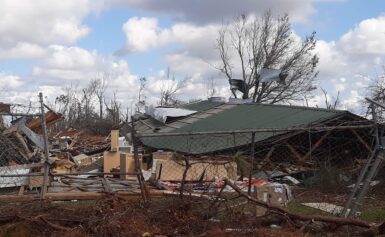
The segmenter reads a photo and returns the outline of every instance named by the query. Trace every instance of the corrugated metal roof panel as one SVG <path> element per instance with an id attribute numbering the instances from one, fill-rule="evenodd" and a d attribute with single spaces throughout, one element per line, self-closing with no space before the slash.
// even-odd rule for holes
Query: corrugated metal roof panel
<path id="1" fill-rule="evenodd" d="M 180 106 L 180 107 L 185 109 L 199 111 L 199 112 L 208 110 L 216 107 L 225 103 L 221 102 L 211 102 L 207 100 L 203 101 L 195 102 L 183 105 Z"/>
<path id="2" fill-rule="evenodd" d="M 176 133 L 214 131 L 229 131 L 247 129 L 272 128 L 289 128 L 299 126 L 309 126 L 314 123 L 327 120 L 347 112 L 342 111 L 293 106 L 254 104 L 229 105 L 225 110 L 219 112 L 214 108 L 215 113 L 210 113 L 211 109 L 200 114 L 191 115 L 194 117 L 199 116 L 203 119 L 188 122 L 194 122 L 175 129 L 166 131 Z M 148 146 L 160 149 L 166 149 L 195 154 L 199 154 L 236 147 L 247 144 L 251 142 L 251 134 L 235 134 L 233 135 L 210 135 L 170 137 L 165 137 L 142 138 L 142 142 Z M 279 134 L 277 133 L 265 132 L 256 134 L 255 141 L 257 142 Z"/>

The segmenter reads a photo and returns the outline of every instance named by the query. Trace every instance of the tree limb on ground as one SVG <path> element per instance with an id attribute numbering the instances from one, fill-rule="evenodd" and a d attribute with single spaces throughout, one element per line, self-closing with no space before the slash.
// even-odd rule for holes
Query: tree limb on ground
<path id="1" fill-rule="evenodd" d="M 266 208 L 275 212 L 276 213 L 289 218 L 302 221 L 312 221 L 310 222 L 316 221 L 335 224 L 342 226 L 343 225 L 349 225 L 361 227 L 368 228 L 375 230 L 379 229 L 380 225 L 371 224 L 371 223 L 361 220 L 354 219 L 350 218 L 346 218 L 330 216 L 312 215 L 302 215 L 291 213 L 284 209 L 280 207 L 273 205 L 260 201 L 253 197 L 245 193 L 231 181 L 225 178 L 225 185 L 229 185 L 231 187 L 243 197 L 259 206 Z M 380 232 L 381 230 L 377 231 Z"/>

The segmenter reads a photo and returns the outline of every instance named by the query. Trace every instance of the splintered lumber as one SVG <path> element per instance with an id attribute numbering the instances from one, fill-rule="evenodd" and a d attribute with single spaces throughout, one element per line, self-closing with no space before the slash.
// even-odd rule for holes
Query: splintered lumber
<path id="1" fill-rule="evenodd" d="M 312 154 L 312 152 L 318 148 L 327 137 L 328 136 L 330 135 L 331 131 L 330 129 L 329 131 L 328 131 L 317 141 L 305 155 L 302 159 L 305 160 Z"/>
<path id="2" fill-rule="evenodd" d="M 3 113 L 10 113 L 11 111 L 11 106 L 9 104 L 5 104 L 0 102 L 0 112 Z"/>
<path id="3" fill-rule="evenodd" d="M 286 145 L 297 160 L 302 161 L 302 157 L 301 156 L 293 146 L 288 143 L 286 143 Z"/>
<path id="4" fill-rule="evenodd" d="M 371 151 L 371 148 L 364 140 L 354 129 L 350 129 L 351 131 L 356 137 L 361 144 L 369 151 Z"/>
<path id="5" fill-rule="evenodd" d="M 47 123 L 47 127 L 49 127 L 56 122 L 61 119 L 62 119 L 62 115 L 61 114 L 50 111 L 44 115 L 46 123 Z M 29 128 L 35 132 L 39 132 L 38 133 L 41 131 L 41 118 L 39 117 L 40 118 L 35 118 L 28 123 L 27 126 Z"/>

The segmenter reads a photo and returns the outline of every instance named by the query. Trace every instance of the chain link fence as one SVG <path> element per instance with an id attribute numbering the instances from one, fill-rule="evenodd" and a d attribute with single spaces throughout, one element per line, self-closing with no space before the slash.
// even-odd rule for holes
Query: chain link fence
<path id="1" fill-rule="evenodd" d="M 239 195 L 238 191 L 248 194 L 260 201 L 286 208 L 289 202 L 293 200 L 293 192 L 306 189 L 319 191 L 321 193 L 329 192 L 334 193 L 349 192 L 348 185 L 354 183 L 361 169 L 372 149 L 373 137 L 370 124 L 345 124 L 340 126 L 288 129 L 264 129 L 248 131 L 194 132 L 179 134 L 167 133 L 141 134 L 137 135 L 139 155 L 143 157 L 142 161 L 146 164 L 143 170 L 144 179 L 159 189 L 163 189 L 168 194 L 179 198 L 204 197 L 202 205 L 207 205 L 205 209 L 218 205 L 216 211 L 220 210 L 227 217 L 241 218 L 233 213 L 251 213 L 258 216 L 263 215 L 267 209 L 254 205 L 243 197 Z M 237 190 L 225 184 L 234 184 Z M 223 202 L 211 202 L 219 200 L 227 200 Z M 225 220 L 231 223 L 231 218 Z M 338 204 L 343 205 L 343 201 Z"/>

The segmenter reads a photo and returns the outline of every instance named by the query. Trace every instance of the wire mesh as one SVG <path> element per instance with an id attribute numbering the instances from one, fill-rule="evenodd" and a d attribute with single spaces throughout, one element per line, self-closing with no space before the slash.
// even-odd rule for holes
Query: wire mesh
<path id="1" fill-rule="evenodd" d="M 291 199 L 291 187 L 304 187 L 324 192 L 349 191 L 346 186 L 354 182 L 357 174 L 372 148 L 373 137 L 370 128 L 352 128 L 338 129 L 320 130 L 312 129 L 287 132 L 260 132 L 256 131 L 248 133 L 232 131 L 226 132 L 205 132 L 185 134 L 153 134 L 137 135 L 143 147 L 143 153 L 152 153 L 152 159 L 148 168 L 152 175 L 147 176 L 148 181 L 176 196 L 204 196 L 209 200 L 216 200 L 220 197 L 225 201 L 221 210 L 222 214 L 228 212 L 225 216 L 233 216 L 232 212 L 243 213 L 244 209 L 252 210 L 253 215 L 263 215 L 266 211 L 242 198 L 231 188 L 224 185 L 226 180 L 234 183 L 241 191 L 249 194 L 259 200 L 285 207 Z M 278 195 L 275 189 L 283 191 Z M 253 133 L 255 143 L 252 145 Z"/>

